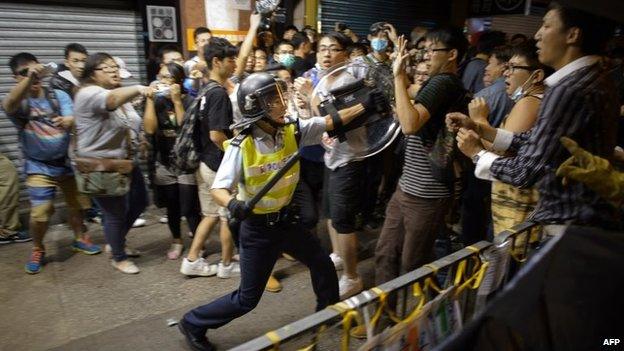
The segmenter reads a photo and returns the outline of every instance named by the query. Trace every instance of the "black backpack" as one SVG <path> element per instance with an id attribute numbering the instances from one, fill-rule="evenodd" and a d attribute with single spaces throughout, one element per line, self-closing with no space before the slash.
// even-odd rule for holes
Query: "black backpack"
<path id="1" fill-rule="evenodd" d="M 196 146 L 197 134 L 196 128 L 198 124 L 199 103 L 204 96 L 210 91 L 221 86 L 212 80 L 200 90 L 197 96 L 185 111 L 183 122 L 170 155 L 170 168 L 177 174 L 191 173 L 195 171 L 199 168 L 199 153 Z"/>
<path id="2" fill-rule="evenodd" d="M 430 130 L 425 139 L 430 141 L 433 140 L 433 143 L 429 144 L 424 141 L 422 142 L 430 145 L 425 147 L 431 168 L 433 178 L 440 182 L 444 183 L 451 187 L 455 180 L 454 163 L 458 156 L 457 144 L 455 139 L 456 133 L 450 132 L 442 120 L 441 125 L 437 126 L 436 131 Z M 464 88 L 458 92 L 456 101 L 446 112 L 460 112 L 468 115 L 468 105 L 473 97 L 472 93 Z"/>

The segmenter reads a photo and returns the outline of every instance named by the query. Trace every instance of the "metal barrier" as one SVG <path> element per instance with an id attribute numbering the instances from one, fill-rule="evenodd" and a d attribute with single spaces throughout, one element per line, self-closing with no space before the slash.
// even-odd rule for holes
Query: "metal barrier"
<path id="1" fill-rule="evenodd" d="M 489 263 L 483 261 L 482 254 L 485 250 L 496 247 L 500 248 L 509 245 L 510 254 L 518 264 L 505 273 L 505 281 L 509 279 L 530 254 L 534 240 L 522 240 L 522 236 L 530 236 L 537 225 L 531 222 L 526 222 L 498 234 L 493 243 L 481 241 L 396 278 L 377 287 L 372 288 L 346 300 L 233 348 L 232 351 L 277 350 L 307 335 L 312 337 L 311 342 L 307 342 L 304 347 L 296 347 L 302 350 L 313 350 L 321 335 L 329 329 L 342 325 L 341 350 L 348 350 L 350 341 L 350 328 L 356 324 L 369 326 L 366 331 L 369 336 L 383 311 L 396 322 L 407 317 L 420 304 L 424 301 L 424 296 L 417 296 L 416 289 L 430 296 L 451 285 L 455 285 L 467 290 L 478 288 Z M 464 320 L 470 319 L 475 307 L 469 305 L 474 302 L 474 297 L 466 295 L 461 298 L 463 302 Z M 399 302 L 400 308 L 387 308 L 390 293 Z M 375 312 L 371 314 L 369 310 L 375 304 Z M 542 233 L 536 234 L 541 239 Z"/>

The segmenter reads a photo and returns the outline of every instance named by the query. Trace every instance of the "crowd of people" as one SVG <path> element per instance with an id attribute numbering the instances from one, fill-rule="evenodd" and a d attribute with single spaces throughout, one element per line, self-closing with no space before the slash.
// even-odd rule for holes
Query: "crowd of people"
<path id="1" fill-rule="evenodd" d="M 567 136 L 590 153 L 615 163 L 622 161 L 621 102 L 624 95 L 623 64 L 617 50 L 605 51 L 615 32 L 606 20 L 579 10 L 553 3 L 533 39 L 490 30 L 468 38 L 459 27 L 415 28 L 410 37 L 400 36 L 390 22 L 373 23 L 366 38 L 359 38 L 346 24 L 338 23 L 334 31 L 320 34 L 311 28 L 287 27 L 280 39 L 273 31 L 260 31 L 261 15 L 251 14 L 249 32 L 237 47 L 203 27 L 193 33 L 198 54 L 185 62 L 183 53 L 173 45 L 160 49 L 157 79 L 148 85 L 123 85 L 130 74 L 121 60 L 106 53 L 90 53 L 79 43 L 66 45 L 64 66 L 55 73 L 29 52 L 15 54 L 8 62 L 16 83 L 1 105 L 18 131 L 30 204 L 29 234 L 21 228 L 17 216 L 17 174 L 9 159 L 0 155 L 0 168 L 9 175 L 3 196 L 1 243 L 33 241 L 33 248 L 25 267 L 27 273 L 40 273 L 46 256 L 43 241 L 53 211 L 57 188 L 62 189 L 74 238 L 72 249 L 90 255 L 101 253 L 101 247 L 93 243 L 83 223 L 89 210 L 100 211 L 105 239 L 114 267 L 125 274 L 141 271 L 131 259 L 139 253 L 125 245 L 127 234 L 148 204 L 148 188 L 138 160 L 147 161 L 154 204 L 165 209 L 172 240 L 166 258 L 181 261 L 180 273 L 190 276 L 242 277 L 239 290 L 189 312 L 182 319 L 179 327 L 194 350 L 211 350 L 205 330 L 217 328 L 255 308 L 264 290 L 276 292 L 282 288 L 271 272 L 279 256 L 295 259 L 310 267 L 318 310 L 365 289 L 358 271 L 358 231 L 380 229 L 375 252 L 375 284 L 381 284 L 434 260 L 434 240 L 449 235 L 464 246 L 489 238 L 528 219 L 541 223 L 547 235 L 560 235 L 568 223 L 622 230 L 622 206 L 601 191 L 601 181 L 564 178 L 558 169 L 571 155 L 560 139 Z M 373 68 L 394 84 L 390 96 L 371 95 L 368 100 L 326 116 L 314 117 L 314 88 L 338 66 L 356 65 Z M 386 150 L 369 158 L 360 158 L 346 142 L 334 142 L 330 149 L 323 147 L 324 132 L 338 129 L 390 100 L 402 133 Z M 301 160 L 252 209 L 247 203 L 296 150 Z M 222 257 L 216 265 L 204 259 L 203 247 L 211 231 L 218 226 Z M 315 233 L 321 219 L 329 232 L 331 251 L 325 253 Z M 189 247 L 182 232 L 182 218 L 186 219 L 192 241 Z M 450 141 L 451 148 L 437 148 L 438 144 Z M 42 78 L 52 76 L 46 86 Z M 587 161 L 576 166 L 591 167 Z"/>

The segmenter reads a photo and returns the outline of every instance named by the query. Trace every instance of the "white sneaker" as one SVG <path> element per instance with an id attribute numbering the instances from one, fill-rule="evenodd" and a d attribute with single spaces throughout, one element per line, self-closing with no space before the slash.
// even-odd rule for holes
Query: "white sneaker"
<path id="1" fill-rule="evenodd" d="M 112 260 L 114 261 L 111 261 L 112 266 L 122 272 L 128 274 L 136 274 L 140 272 L 139 268 L 132 261 L 128 260 L 119 261 L 119 262 Z"/>
<path id="2" fill-rule="evenodd" d="M 235 277 L 236 276 L 240 276 L 240 267 L 239 263 L 235 262 L 232 261 L 229 265 L 225 265 L 221 262 L 219 262 L 218 267 L 217 277 L 226 279 L 227 278 Z"/>
<path id="3" fill-rule="evenodd" d="M 165 215 L 163 216 L 159 219 L 159 223 L 163 224 L 167 224 L 168 222 L 168 217 L 169 216 Z"/>
<path id="4" fill-rule="evenodd" d="M 343 269 L 343 260 L 339 255 L 335 253 L 332 253 L 329 255 L 337 271 Z"/>
<path id="5" fill-rule="evenodd" d="M 348 278 L 346 275 L 342 275 L 339 281 L 339 288 L 340 300 L 344 300 L 354 295 L 355 295 L 363 290 L 363 284 L 361 278 L 358 276 L 357 278 L 353 279 Z"/>
<path id="6" fill-rule="evenodd" d="M 129 257 L 140 257 L 141 253 L 139 250 L 127 247 L 126 246 L 125 251 L 126 255 Z M 112 256 L 112 249 L 110 245 L 106 243 L 105 248 L 105 252 Z"/>
<path id="7" fill-rule="evenodd" d="M 132 226 L 133 228 L 142 227 L 146 225 L 146 220 L 142 218 L 137 218 L 134 222 Z"/>
<path id="8" fill-rule="evenodd" d="M 181 263 L 180 273 L 189 276 L 214 276 L 217 272 L 217 265 L 213 264 L 209 264 L 204 258 L 200 258 L 194 261 L 189 261 L 188 258 L 183 258 L 182 265 Z"/>

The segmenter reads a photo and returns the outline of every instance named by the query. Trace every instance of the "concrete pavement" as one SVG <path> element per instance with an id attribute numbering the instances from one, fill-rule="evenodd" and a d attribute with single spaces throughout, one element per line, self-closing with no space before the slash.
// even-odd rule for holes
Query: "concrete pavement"
<path id="1" fill-rule="evenodd" d="M 180 260 L 168 261 L 165 255 L 170 243 L 170 235 L 167 225 L 158 223 L 161 211 L 153 209 L 144 216 L 149 223 L 146 227 L 130 230 L 128 245 L 143 252 L 143 256 L 135 260 L 142 272 L 137 275 L 125 275 L 113 269 L 106 253 L 90 256 L 71 252 L 71 233 L 64 225 L 52 226 L 46 237 L 47 263 L 38 275 L 27 275 L 23 268 L 31 248 L 30 243 L 0 246 L 0 275 L 2 279 L 0 286 L 0 350 L 14 351 L 21 350 L 187 350 L 182 337 L 176 329 L 167 326 L 167 318 L 179 319 L 188 309 L 230 292 L 238 286 L 238 278 L 222 279 L 215 277 L 189 279 L 179 273 Z M 210 339 L 222 350 L 235 346 L 314 312 L 315 301 L 307 269 L 301 264 L 280 259 L 275 273 L 281 278 L 284 288 L 279 294 L 266 293 L 257 308 L 249 314 L 216 331 L 209 332 Z M 375 233 L 362 233 L 362 257 L 370 257 L 374 248 Z M 370 258 L 362 262 L 360 270 L 368 287 L 372 286 L 373 262 Z M 218 236 L 214 232 L 208 245 L 209 261 L 219 261 Z M 89 229 L 95 242 L 104 245 L 101 226 L 92 224 Z M 323 226 L 320 226 L 322 239 L 327 247 L 328 241 Z M 329 343 L 320 349 L 332 350 L 337 344 Z M 328 333 L 329 341 L 338 337 L 337 331 Z M 186 246 L 191 245 L 188 237 Z"/>

